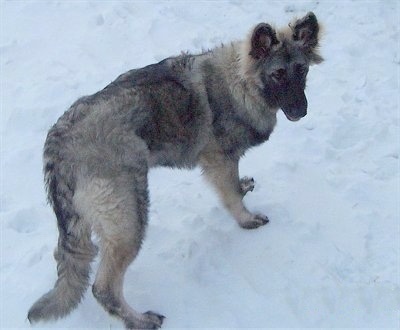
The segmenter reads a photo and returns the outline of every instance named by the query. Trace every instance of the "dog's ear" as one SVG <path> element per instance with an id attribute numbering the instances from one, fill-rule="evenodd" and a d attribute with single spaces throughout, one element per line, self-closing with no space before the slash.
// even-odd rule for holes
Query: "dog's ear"
<path id="1" fill-rule="evenodd" d="M 323 60 L 321 56 L 314 52 L 318 47 L 320 27 L 316 17 L 313 12 L 309 12 L 306 16 L 301 19 L 296 20 L 294 23 L 289 25 L 293 32 L 292 37 L 295 42 L 307 53 L 312 57 L 311 60 L 316 63 L 320 63 Z"/>
<path id="2" fill-rule="evenodd" d="M 318 41 L 319 25 L 316 17 L 313 12 L 309 12 L 306 16 L 301 19 L 296 20 L 294 24 L 289 24 L 293 32 L 293 40 L 298 41 L 301 46 L 305 48 L 314 48 L 318 45 Z"/>
<path id="3" fill-rule="evenodd" d="M 279 43 L 277 39 L 275 30 L 268 24 L 264 23 L 259 23 L 254 29 L 251 36 L 251 47 L 249 55 L 256 59 L 265 58 L 269 53 L 271 49 L 274 45 Z"/>

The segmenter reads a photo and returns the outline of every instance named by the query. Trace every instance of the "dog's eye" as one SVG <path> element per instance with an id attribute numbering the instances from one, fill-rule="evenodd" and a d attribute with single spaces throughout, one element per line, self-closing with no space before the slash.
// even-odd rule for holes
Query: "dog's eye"
<path id="1" fill-rule="evenodd" d="M 286 75 L 286 70 L 282 68 L 277 70 L 272 73 L 272 76 L 275 80 L 280 81 L 284 79 Z"/>

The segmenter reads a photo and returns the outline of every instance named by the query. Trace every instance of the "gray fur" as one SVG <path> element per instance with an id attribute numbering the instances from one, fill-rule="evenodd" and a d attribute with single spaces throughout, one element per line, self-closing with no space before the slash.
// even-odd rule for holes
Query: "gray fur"
<path id="1" fill-rule="evenodd" d="M 267 141 L 276 123 L 276 113 L 281 107 L 289 120 L 298 120 L 306 114 L 307 102 L 304 94 L 305 80 L 309 65 L 323 61 L 317 51 L 319 27 L 314 14 L 310 13 L 302 19 L 296 21 L 285 30 L 274 31 L 269 24 L 261 23 L 252 30 L 247 40 L 230 44 L 199 55 L 184 54 L 141 69 L 133 70 L 119 76 L 116 80 L 94 95 L 81 98 L 72 105 L 49 131 L 44 149 L 44 171 L 49 200 L 56 214 L 60 236 L 56 254 L 58 278 L 53 289 L 34 304 L 27 315 L 30 321 L 54 319 L 67 315 L 80 301 L 87 289 L 91 262 L 97 251 L 91 240 L 92 230 L 99 237 L 101 261 L 92 290 L 99 303 L 111 314 L 120 318 L 128 328 L 158 329 L 164 317 L 153 312 L 141 314 L 132 309 L 123 298 L 123 278 L 127 268 L 139 252 L 148 218 L 148 193 L 147 174 L 149 169 L 156 166 L 192 168 L 200 164 L 206 177 L 215 188 L 224 204 L 241 227 L 251 229 L 264 225 L 269 221 L 266 216 L 252 213 L 245 207 L 242 200 L 245 194 L 254 189 L 254 180 L 250 178 L 239 178 L 238 164 L 246 150 Z"/>

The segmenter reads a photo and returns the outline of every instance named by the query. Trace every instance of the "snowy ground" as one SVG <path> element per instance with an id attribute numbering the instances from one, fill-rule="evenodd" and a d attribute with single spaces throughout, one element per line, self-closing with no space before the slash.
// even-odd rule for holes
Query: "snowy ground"
<path id="1" fill-rule="evenodd" d="M 310 70 L 308 86 L 309 114 L 298 123 L 290 123 L 280 113 L 277 128 L 267 143 L 250 151 L 241 163 L 241 174 L 254 176 L 257 183 L 256 190 L 245 198 L 249 209 L 267 213 L 272 223 L 255 231 L 241 230 L 221 207 L 213 191 L 205 185 L 199 170 L 189 171 L 155 170 L 150 174 L 151 204 L 148 235 L 140 255 L 130 268 L 126 278 L 126 297 L 139 311 L 154 310 L 166 315 L 164 328 L 374 327 L 400 327 L 399 154 L 399 66 L 400 62 L 399 1 L 281 1 L 206 1 L 125 2 L 113 1 L 1 1 L 1 38 L 0 42 L 1 70 L 1 267 L 1 328 L 29 327 L 26 317 L 27 310 L 38 297 L 51 288 L 56 278 L 55 263 L 52 256 L 57 237 L 55 217 L 45 201 L 41 169 L 42 146 L 48 129 L 76 98 L 99 90 L 121 73 L 135 67 L 140 67 L 187 50 L 195 53 L 227 41 L 244 37 L 255 23 L 265 21 L 282 25 L 312 9 L 325 26 L 326 32 L 322 47 L 325 63 Z M 121 323 L 107 316 L 88 291 L 86 298 L 70 316 L 55 323 L 39 324 L 34 328 L 121 328 Z"/>

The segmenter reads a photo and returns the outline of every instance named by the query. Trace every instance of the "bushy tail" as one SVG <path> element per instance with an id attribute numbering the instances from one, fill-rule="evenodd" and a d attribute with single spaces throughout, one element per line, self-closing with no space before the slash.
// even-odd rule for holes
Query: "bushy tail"
<path id="1" fill-rule="evenodd" d="M 71 176 L 71 167 L 63 169 L 63 160 L 59 153 L 59 139 L 52 139 L 52 131 L 50 131 L 45 146 L 45 162 L 44 166 L 45 178 L 50 202 L 53 207 L 57 218 L 59 233 L 58 245 L 54 255 L 57 262 L 57 268 L 58 278 L 53 289 L 39 299 L 30 309 L 28 313 L 28 318 L 31 323 L 41 320 L 45 320 L 56 319 L 64 316 L 71 312 L 80 302 L 89 284 L 90 268 L 90 264 L 98 251 L 91 241 L 91 230 L 88 224 L 81 220 L 74 208 L 72 200 L 74 192 L 74 182 Z"/>
<path id="2" fill-rule="evenodd" d="M 80 238 L 80 240 L 67 238 L 60 236 L 58 247 L 55 253 L 55 258 L 57 261 L 57 268 L 58 278 L 53 289 L 44 295 L 37 301 L 33 304 L 28 313 L 28 318 L 31 323 L 41 320 L 47 320 L 60 318 L 65 316 L 71 312 L 80 302 L 89 284 L 90 267 L 90 263 L 96 254 L 96 249 L 91 245 L 83 246 L 84 241 L 89 242 L 90 237 Z"/>

